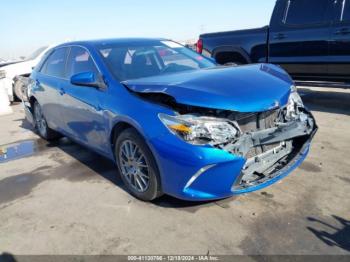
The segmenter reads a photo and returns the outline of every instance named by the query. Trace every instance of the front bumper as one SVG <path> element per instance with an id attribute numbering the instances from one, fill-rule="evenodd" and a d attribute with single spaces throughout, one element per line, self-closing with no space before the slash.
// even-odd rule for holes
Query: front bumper
<path id="1" fill-rule="evenodd" d="M 243 156 L 233 153 L 235 149 L 229 145 L 225 148 L 216 148 L 212 146 L 194 146 L 180 140 L 175 136 L 171 134 L 167 134 L 162 137 L 154 138 L 149 142 L 159 165 L 162 181 L 162 188 L 165 193 L 181 199 L 196 201 L 212 200 L 224 198 L 234 195 L 246 193 L 258 190 L 266 187 L 276 182 L 286 176 L 302 163 L 309 151 L 311 141 L 317 130 L 314 118 L 308 112 L 308 117 L 312 124 L 306 131 L 302 130 L 300 125 L 291 125 L 271 130 L 264 135 L 256 133 L 250 134 L 250 140 L 246 136 L 246 144 L 250 145 L 245 149 L 246 151 L 255 144 L 265 144 L 281 142 L 280 147 L 284 147 L 285 153 L 280 149 L 278 150 L 273 148 L 275 156 L 271 159 L 271 154 L 261 155 L 248 160 Z M 274 161 L 263 169 L 260 168 L 263 175 L 256 176 L 259 178 L 251 179 L 253 172 L 247 172 L 255 165 L 251 165 L 252 159 L 258 161 Z M 285 141 L 293 143 L 293 150 L 287 147 Z"/>

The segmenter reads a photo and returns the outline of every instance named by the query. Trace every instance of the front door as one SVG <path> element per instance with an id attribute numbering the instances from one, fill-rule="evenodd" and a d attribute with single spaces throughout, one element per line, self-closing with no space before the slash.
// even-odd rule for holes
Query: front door
<path id="1" fill-rule="evenodd" d="M 67 131 L 73 138 L 90 147 L 102 153 L 105 152 L 109 145 L 107 137 L 106 126 L 104 119 L 103 111 L 101 107 L 101 102 L 106 91 L 95 87 L 82 86 L 72 85 L 69 80 L 64 88 L 64 94 L 63 96 L 65 127 Z M 97 76 L 99 72 L 89 52 L 84 47 L 73 46 L 71 48 L 67 63 L 67 73 L 69 77 L 82 72 L 92 72 Z"/>
<path id="2" fill-rule="evenodd" d="M 278 2 L 278 10 L 276 9 L 272 19 L 269 38 L 270 47 L 269 52 L 269 58 L 271 63 L 278 64 L 285 68 L 295 79 L 312 78 L 318 78 L 328 74 L 328 53 L 330 33 L 331 15 L 330 11 L 333 6 L 333 0 L 284 0 Z"/>
<path id="3" fill-rule="evenodd" d="M 348 82 L 350 81 L 350 0 L 336 0 L 334 14 L 334 25 L 332 29 L 330 49 L 330 64 L 329 71 L 332 77 L 337 81 L 342 80 Z"/>

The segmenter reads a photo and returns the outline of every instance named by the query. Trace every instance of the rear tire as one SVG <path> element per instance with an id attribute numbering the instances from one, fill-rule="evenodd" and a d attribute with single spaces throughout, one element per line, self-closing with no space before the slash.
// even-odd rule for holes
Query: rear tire
<path id="1" fill-rule="evenodd" d="M 143 139 L 136 130 L 132 128 L 129 128 L 124 131 L 116 138 L 114 150 L 117 165 L 122 179 L 130 193 L 137 198 L 144 201 L 150 201 L 162 196 L 161 186 L 161 182 L 158 168 L 152 153 Z"/>
<path id="2" fill-rule="evenodd" d="M 15 95 L 16 98 L 20 101 L 24 100 L 23 99 L 23 94 L 22 90 L 23 88 L 23 84 L 20 80 L 16 80 L 14 83 L 13 91 Z"/>
<path id="3" fill-rule="evenodd" d="M 35 128 L 39 135 L 44 139 L 49 141 L 58 139 L 62 136 L 60 134 L 48 127 L 46 120 L 43 114 L 42 109 L 40 105 L 37 101 L 34 102 L 33 115 L 35 126 Z"/>

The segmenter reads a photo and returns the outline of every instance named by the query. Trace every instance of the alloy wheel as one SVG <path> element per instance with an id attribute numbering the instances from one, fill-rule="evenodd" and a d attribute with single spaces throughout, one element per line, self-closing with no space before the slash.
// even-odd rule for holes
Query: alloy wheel
<path id="1" fill-rule="evenodd" d="M 124 140 L 120 146 L 119 151 L 119 163 L 122 174 L 124 176 L 131 187 L 138 192 L 144 192 L 148 189 L 150 181 L 149 170 L 149 166 L 146 158 L 140 147 L 130 140 Z"/>

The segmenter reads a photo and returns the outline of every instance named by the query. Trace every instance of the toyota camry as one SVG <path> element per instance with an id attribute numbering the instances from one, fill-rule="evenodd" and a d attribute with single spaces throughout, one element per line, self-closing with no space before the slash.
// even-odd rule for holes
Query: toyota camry
<path id="1" fill-rule="evenodd" d="M 317 129 L 314 118 L 305 107 L 289 75 L 277 65 L 259 64 L 240 66 L 219 66 L 213 61 L 171 40 L 133 38 L 72 42 L 57 46 L 45 55 L 33 71 L 27 92 L 26 115 L 36 128 L 39 135 L 48 140 L 56 139 L 63 135 L 114 161 L 122 179 L 130 193 L 142 200 L 149 201 L 165 194 L 188 200 L 213 200 L 258 190 L 270 185 L 283 178 L 303 162 L 308 152 L 311 140 Z"/>

